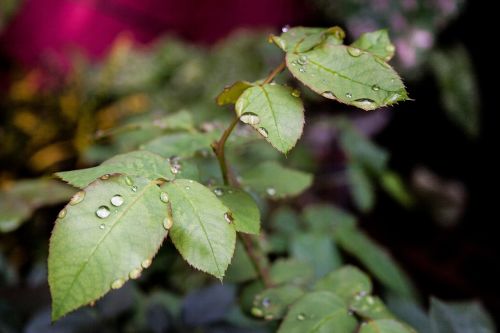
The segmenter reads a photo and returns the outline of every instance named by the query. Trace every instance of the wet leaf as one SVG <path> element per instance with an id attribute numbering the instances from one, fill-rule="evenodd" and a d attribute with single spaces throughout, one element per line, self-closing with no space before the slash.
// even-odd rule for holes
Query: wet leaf
<path id="1" fill-rule="evenodd" d="M 353 266 L 348 265 L 340 268 L 330 273 L 323 278 L 317 281 L 314 287 L 314 290 L 321 291 L 329 291 L 340 297 L 345 301 L 348 302 L 358 294 L 370 294 L 372 290 L 372 284 L 370 279 L 367 275 L 357 268 Z"/>
<path id="2" fill-rule="evenodd" d="M 391 60 L 395 53 L 395 46 L 391 42 L 388 33 L 387 29 L 383 29 L 372 32 L 364 33 L 355 41 L 350 45 L 353 47 L 369 52 L 374 55 L 380 57 L 386 61 Z"/>
<path id="3" fill-rule="evenodd" d="M 233 221 L 236 231 L 252 234 L 259 234 L 260 228 L 260 211 L 254 199 L 247 193 L 243 190 L 227 186 L 222 186 L 220 187 L 216 187 L 213 191 L 227 208 L 228 207 L 231 212 L 231 217 Z"/>
<path id="4" fill-rule="evenodd" d="M 230 104 L 235 104 L 238 99 L 244 91 L 252 86 L 251 82 L 244 81 L 237 81 L 231 85 L 224 88 L 224 90 L 217 96 L 216 101 L 219 106 Z"/>
<path id="5" fill-rule="evenodd" d="M 295 286 L 289 285 L 285 285 L 266 289 L 255 296 L 252 311 L 253 316 L 262 317 L 267 320 L 274 320 L 281 319 L 285 314 L 290 304 L 291 304 L 304 294 L 303 290 Z"/>

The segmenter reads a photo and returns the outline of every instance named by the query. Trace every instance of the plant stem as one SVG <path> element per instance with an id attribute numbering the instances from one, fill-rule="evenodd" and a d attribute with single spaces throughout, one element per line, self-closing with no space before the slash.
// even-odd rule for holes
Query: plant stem
<path id="1" fill-rule="evenodd" d="M 261 251 L 255 248 L 254 243 L 250 235 L 241 233 L 237 233 L 243 244 L 246 251 L 266 288 L 272 287 L 273 284 L 269 275 L 267 257 L 261 253 Z M 229 126 L 223 133 L 220 139 L 212 144 L 213 150 L 218 160 L 225 185 L 231 185 L 236 187 L 240 186 L 233 176 L 227 163 L 225 156 L 225 143 L 239 121 L 239 117 L 235 117 Z"/>
<path id="2" fill-rule="evenodd" d="M 263 82 L 262 85 L 272 82 L 276 75 L 277 75 L 285 69 L 286 65 L 286 63 L 284 59 L 268 76 Z"/>

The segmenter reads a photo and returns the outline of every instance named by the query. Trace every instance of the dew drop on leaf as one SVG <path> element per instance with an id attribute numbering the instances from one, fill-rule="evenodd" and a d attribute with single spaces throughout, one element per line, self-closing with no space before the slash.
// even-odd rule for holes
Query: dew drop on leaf
<path id="1" fill-rule="evenodd" d="M 376 84 L 372 85 L 372 90 L 375 91 L 379 91 L 380 89 L 381 88 L 377 85 Z"/>
<path id="2" fill-rule="evenodd" d="M 152 261 L 151 259 L 145 259 L 145 260 L 141 262 L 141 266 L 145 269 L 149 267 L 151 265 Z"/>
<path id="3" fill-rule="evenodd" d="M 306 314 L 300 313 L 297 315 L 297 319 L 300 321 L 301 321 L 305 320 L 306 316 L 304 315 Z"/>
<path id="4" fill-rule="evenodd" d="M 131 189 L 133 192 L 137 192 L 137 188 L 138 189 L 136 185 L 132 185 L 131 188 Z"/>
<path id="5" fill-rule="evenodd" d="M 190 186 L 186 186 L 185 188 L 186 190 L 190 190 L 191 189 Z"/>
<path id="6" fill-rule="evenodd" d="M 306 65 L 307 63 L 307 56 L 303 55 L 301 55 L 298 59 L 298 61 L 297 59 L 298 64 L 302 65 Z"/>
<path id="7" fill-rule="evenodd" d="M 67 211 L 64 207 L 58 214 L 58 218 L 62 219 L 66 216 L 67 212 Z"/>
<path id="8" fill-rule="evenodd" d="M 161 192 L 160 195 L 160 200 L 163 202 L 167 203 L 169 202 L 169 198 L 167 193 L 165 192 Z"/>
<path id="9" fill-rule="evenodd" d="M 107 218 L 110 214 L 110 209 L 106 206 L 101 206 L 96 210 L 96 214 L 99 218 L 103 219 Z"/>
<path id="10" fill-rule="evenodd" d="M 284 33 L 288 32 L 290 28 L 290 25 L 286 25 L 282 27 L 281 31 Z"/>
<path id="11" fill-rule="evenodd" d="M 356 106 L 367 109 L 374 109 L 378 106 L 377 105 L 374 100 L 366 98 L 360 98 L 362 99 L 357 99 L 352 103 Z"/>
<path id="12" fill-rule="evenodd" d="M 125 176 L 124 181 L 125 179 L 125 183 L 129 186 L 133 186 L 133 181 L 129 176 Z"/>
<path id="13" fill-rule="evenodd" d="M 85 191 L 80 191 L 73 195 L 73 196 L 70 200 L 69 204 L 71 205 L 75 205 L 83 201 L 83 200 L 85 196 Z"/>
<path id="14" fill-rule="evenodd" d="M 216 196 L 222 196 L 223 194 L 223 189 L 219 188 L 215 188 L 213 191 Z"/>
<path id="15" fill-rule="evenodd" d="M 264 137 L 267 138 L 268 136 L 268 132 L 265 128 L 261 127 L 256 130 Z"/>
<path id="16" fill-rule="evenodd" d="M 113 289 L 118 289 L 122 287 L 123 286 L 125 282 L 122 278 L 118 279 L 112 282 L 111 287 Z"/>
<path id="17" fill-rule="evenodd" d="M 297 98 L 300 97 L 301 93 L 300 90 L 296 89 L 295 89 L 293 90 L 292 90 L 291 94 L 292 96 Z"/>
<path id="18" fill-rule="evenodd" d="M 107 180 L 111 177 L 110 176 L 109 174 L 106 174 L 102 176 L 99 178 L 102 180 Z"/>
<path id="19" fill-rule="evenodd" d="M 255 125 L 259 123 L 260 123 L 260 119 L 258 115 L 254 113 L 250 112 L 246 112 L 241 115 L 240 120 L 244 123 L 251 125 Z"/>
<path id="20" fill-rule="evenodd" d="M 130 280 L 131 279 L 136 279 L 140 277 L 142 270 L 141 268 L 137 268 L 133 270 L 129 273 Z"/>
<path id="21" fill-rule="evenodd" d="M 105 225 L 104 224 L 100 224 L 99 228 L 102 230 L 106 229 L 105 228 Z"/>
<path id="22" fill-rule="evenodd" d="M 299 72 L 303 73 L 307 72 L 306 71 L 305 67 L 300 67 L 299 70 Z"/>
<path id="23" fill-rule="evenodd" d="M 113 206 L 117 207 L 121 206 L 124 202 L 124 200 L 122 196 L 118 194 L 117 194 L 113 196 L 110 201 Z"/>
<path id="24" fill-rule="evenodd" d="M 391 53 L 395 51 L 395 46 L 391 44 L 390 44 L 388 45 L 387 45 L 385 49 L 386 49 L 386 51 Z"/>
<path id="25" fill-rule="evenodd" d="M 352 94 L 348 92 L 348 93 L 345 94 L 346 97 L 350 99 L 352 98 Z"/>
<path id="26" fill-rule="evenodd" d="M 224 219 L 229 223 L 232 223 L 234 219 L 231 213 L 230 212 L 226 212 L 224 215 Z"/>
<path id="27" fill-rule="evenodd" d="M 266 189 L 266 193 L 270 196 L 272 196 L 276 195 L 276 189 L 275 189 L 271 187 Z"/>
<path id="28" fill-rule="evenodd" d="M 359 49 L 354 47 L 347 47 L 347 51 L 349 54 L 350 55 L 354 57 L 359 57 L 362 53 L 363 52 Z"/>
<path id="29" fill-rule="evenodd" d="M 328 91 L 326 91 L 321 94 L 321 95 L 326 98 L 333 99 L 337 98 L 336 97 L 333 93 L 334 92 Z"/>
<path id="30" fill-rule="evenodd" d="M 163 226 L 166 230 L 170 230 L 173 225 L 173 221 L 172 217 L 168 216 L 164 218 L 163 222 Z"/>

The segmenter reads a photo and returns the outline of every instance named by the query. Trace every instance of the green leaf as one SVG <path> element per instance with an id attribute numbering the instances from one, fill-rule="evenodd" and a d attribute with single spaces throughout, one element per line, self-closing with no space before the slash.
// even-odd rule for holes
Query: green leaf
<path id="1" fill-rule="evenodd" d="M 289 244 L 291 256 L 300 261 L 308 262 L 314 269 L 316 278 L 322 277 L 331 271 L 339 267 L 342 261 L 334 242 L 329 234 L 321 233 L 301 233 L 294 236 Z"/>
<path id="2" fill-rule="evenodd" d="M 300 285 L 305 285 L 310 282 L 313 278 L 314 274 L 312 267 L 307 263 L 292 259 L 279 259 L 273 263 L 273 265 L 270 270 L 271 279 L 275 285 L 288 284 Z"/>
<path id="3" fill-rule="evenodd" d="M 392 319 L 378 319 L 380 320 L 375 320 L 362 324 L 359 333 L 417 333 L 408 326 L 402 323 Z"/>
<path id="4" fill-rule="evenodd" d="M 87 186 L 92 182 L 100 177 L 108 177 L 112 174 L 122 174 L 130 176 L 141 176 L 153 180 L 160 178 L 168 180 L 173 179 L 175 175 L 171 170 L 171 166 L 167 160 L 156 154 L 146 151 L 133 151 L 133 152 L 117 155 L 112 158 L 107 160 L 100 165 L 95 167 L 77 170 L 56 173 L 55 175 L 70 184 L 79 188 L 83 188 Z"/>
<path id="5" fill-rule="evenodd" d="M 275 233 L 291 236 L 296 233 L 299 229 L 299 218 L 297 214 L 290 206 L 280 205 L 272 214 L 270 224 Z"/>
<path id="6" fill-rule="evenodd" d="M 474 67 L 470 56 L 467 51 L 461 44 L 449 50 L 437 50 L 433 52 L 430 58 L 430 64 L 440 88 L 441 102 L 449 118 L 467 134 L 472 137 L 476 137 L 479 133 L 480 129 L 481 110 L 480 101 L 479 85 L 474 71 Z"/>
<path id="7" fill-rule="evenodd" d="M 308 188 L 312 183 L 312 175 L 299 171 L 287 168 L 274 161 L 267 161 L 269 162 L 264 162 L 248 170 L 241 175 L 241 184 L 254 190 L 260 194 L 268 197 L 272 199 L 279 199 L 291 196 L 296 196 Z"/>
<path id="8" fill-rule="evenodd" d="M 230 104 L 235 104 L 238 99 L 245 90 L 253 86 L 252 83 L 245 81 L 237 81 L 231 85 L 224 88 L 224 90 L 216 97 L 216 101 L 219 106 Z"/>
<path id="9" fill-rule="evenodd" d="M 32 213 L 32 210 L 28 204 L 22 200 L 18 198 L 9 196 L 5 193 L 0 193 L 0 233 L 5 233 L 13 231 L 20 227 L 22 223 L 28 219 Z"/>
<path id="10" fill-rule="evenodd" d="M 170 234 L 170 238 L 184 259 L 191 265 L 200 270 L 211 274 L 218 278 L 222 279 L 233 255 L 236 238 L 236 231 L 228 216 L 231 212 L 217 197 L 210 189 L 192 180 L 179 179 L 165 184 L 160 187 L 167 192 L 172 205 L 173 217 L 174 222 Z"/>
<path id="11" fill-rule="evenodd" d="M 344 301 L 349 302 L 354 297 L 359 294 L 369 294 L 372 290 L 372 284 L 370 278 L 363 272 L 354 266 L 346 265 L 332 272 L 323 278 L 317 281 L 314 287 L 314 290 L 319 291 L 330 291 L 343 299 Z"/>
<path id="12" fill-rule="evenodd" d="M 119 288 L 129 278 L 137 278 L 143 268 L 147 268 L 167 234 L 167 230 L 163 226 L 168 206 L 160 199 L 162 193 L 155 182 L 141 177 L 112 176 L 107 180 L 97 180 L 73 196 L 68 205 L 60 212 L 51 237 L 48 262 L 48 277 L 52 298 L 52 319 L 56 320 L 67 313 L 81 306 L 89 303 L 101 297 L 112 288 Z"/>
<path id="13" fill-rule="evenodd" d="M 456 302 L 446 303 L 434 298 L 431 298 L 430 319 L 431 321 L 432 333 L 491 333 L 496 332 L 495 326 L 493 320 L 483 307 L 478 302 Z"/>
<path id="14" fill-rule="evenodd" d="M 224 282 L 235 283 L 239 283 L 254 279 L 258 276 L 254 266 L 250 258 L 246 252 L 241 242 L 237 241 L 232 261 L 227 270 L 225 275 Z"/>
<path id="15" fill-rule="evenodd" d="M 252 309 L 251 311 L 254 316 L 258 317 L 262 317 L 267 320 L 273 320 L 280 319 L 284 316 L 289 305 L 291 304 L 303 295 L 304 291 L 296 286 L 288 285 L 266 289 L 255 296 Z"/>
<path id="16" fill-rule="evenodd" d="M 337 296 L 331 293 L 323 291 L 313 292 L 307 294 L 300 299 L 292 306 L 281 325 L 277 333 L 310 333 L 349 332 L 354 332 L 357 324 L 356 319 L 349 313 L 344 301 Z"/>
<path id="17" fill-rule="evenodd" d="M 402 205 L 406 207 L 410 207 L 414 205 L 415 199 L 406 185 L 398 174 L 392 171 L 387 171 L 382 174 L 380 179 L 380 183 L 382 187 L 390 196 L 396 200 Z"/>
<path id="18" fill-rule="evenodd" d="M 245 191 L 235 188 L 227 186 L 222 186 L 214 189 L 213 192 L 217 195 L 224 205 L 230 209 L 236 231 L 252 234 L 259 234 L 260 228 L 260 212 L 258 207 L 253 198 Z"/>
<path id="19" fill-rule="evenodd" d="M 190 157 L 194 155 L 198 152 L 205 149 L 210 148 L 211 144 L 220 134 L 216 131 L 212 132 L 204 133 L 177 133 L 161 136 L 141 146 L 141 149 L 149 151 L 160 155 L 164 157 L 178 156 L 179 157 Z"/>
<path id="20" fill-rule="evenodd" d="M 375 190 L 372 181 L 367 173 L 359 164 L 355 163 L 350 163 L 347 167 L 347 176 L 350 187 L 353 200 L 355 204 L 361 211 L 366 212 L 370 211 L 373 207 L 375 203 Z"/>
<path id="21" fill-rule="evenodd" d="M 323 43 L 309 51 L 301 53 L 288 52 L 286 56 L 287 67 L 295 78 L 314 91 L 326 98 L 338 100 L 340 102 L 366 110 L 371 110 L 381 107 L 391 105 L 399 101 L 407 100 L 407 93 L 403 84 L 397 73 L 386 63 L 380 58 L 360 49 L 331 43 Z"/>
<path id="22" fill-rule="evenodd" d="M 361 293 L 352 298 L 349 304 L 350 310 L 354 312 L 362 318 L 367 319 L 373 320 L 380 319 L 393 319 L 394 315 L 390 312 L 380 298 L 378 297 L 363 293 Z"/>
<path id="23" fill-rule="evenodd" d="M 235 110 L 237 115 L 241 121 L 253 127 L 270 143 L 278 150 L 283 153 L 286 153 L 293 148 L 302 134 L 304 123 L 304 108 L 300 98 L 295 96 L 294 90 L 288 87 L 275 84 L 266 84 L 261 86 L 255 86 L 245 90 L 236 103 Z"/>
<path id="24" fill-rule="evenodd" d="M 309 50 L 323 42 L 326 38 L 331 38 L 333 43 L 341 44 L 345 34 L 341 28 L 337 27 L 333 27 L 329 29 L 304 27 L 293 27 L 284 32 L 279 36 L 270 35 L 270 40 L 273 42 L 285 52 L 304 52 Z"/>
<path id="25" fill-rule="evenodd" d="M 311 204 L 305 208 L 302 214 L 302 218 L 307 226 L 307 228 L 313 231 L 324 232 L 331 233 L 335 228 L 347 226 L 352 226 L 356 225 L 356 221 L 355 217 L 337 206 L 330 204 Z"/>
<path id="26" fill-rule="evenodd" d="M 384 286 L 393 291 L 399 295 L 410 298 L 414 298 L 414 289 L 410 281 L 404 272 L 400 268 L 391 256 L 379 245 L 369 238 L 362 232 L 352 226 L 347 226 L 336 229 L 335 237 L 339 246 L 351 255 L 357 258 Z"/>
<path id="27" fill-rule="evenodd" d="M 378 56 L 387 61 L 391 60 L 395 53 L 395 46 L 391 42 L 388 33 L 387 29 L 379 30 L 362 34 L 351 46 L 371 53 L 376 56 Z"/>

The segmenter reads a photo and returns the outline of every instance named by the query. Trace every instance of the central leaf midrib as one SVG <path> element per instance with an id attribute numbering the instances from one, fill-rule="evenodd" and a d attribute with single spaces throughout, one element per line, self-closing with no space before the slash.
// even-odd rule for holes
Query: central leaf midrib
<path id="1" fill-rule="evenodd" d="M 96 244 L 89 255 L 85 260 L 84 263 L 78 271 L 72 281 L 70 286 L 66 292 L 60 304 L 64 304 L 68 295 L 72 288 L 73 288 L 74 284 L 88 264 L 91 258 L 97 250 L 97 249 L 104 241 L 106 237 L 110 234 L 114 227 L 118 224 L 118 220 L 122 218 L 135 204 L 142 196 L 142 194 L 152 185 L 156 183 L 152 181 L 144 187 L 144 189 L 140 191 L 135 199 L 131 202 L 129 206 L 125 208 L 122 212 L 119 212 L 116 216 L 115 220 L 111 227 L 101 238 Z"/>
<path id="2" fill-rule="evenodd" d="M 267 102 L 268 102 L 271 113 L 272 114 L 274 123 L 275 123 L 276 131 L 278 135 L 281 145 L 282 148 L 286 148 L 282 139 L 278 125 L 278 122 L 276 118 L 275 112 L 270 99 L 268 93 L 264 87 L 263 86 L 259 87 L 261 88 L 265 97 Z"/>
<path id="3" fill-rule="evenodd" d="M 187 201 L 195 212 L 196 218 L 197 219 L 206 238 L 208 243 L 216 266 L 220 276 L 221 272 L 218 261 L 211 243 L 210 239 L 206 230 L 200 218 L 199 211 L 198 211 L 188 195 L 185 195 L 185 193 L 181 186 L 178 185 L 174 183 L 180 189 Z"/>

